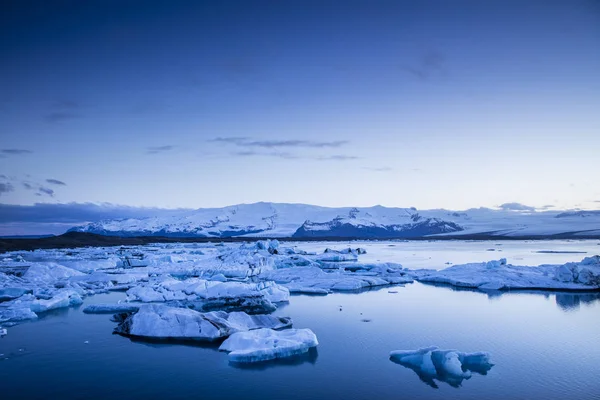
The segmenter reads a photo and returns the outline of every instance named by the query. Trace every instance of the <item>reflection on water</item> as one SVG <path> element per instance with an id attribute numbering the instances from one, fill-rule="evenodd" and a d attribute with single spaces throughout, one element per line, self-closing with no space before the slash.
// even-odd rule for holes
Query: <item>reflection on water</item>
<path id="1" fill-rule="evenodd" d="M 489 361 L 489 355 L 486 353 L 479 353 L 467 354 L 458 352 L 451 350 L 439 350 L 435 347 L 432 347 L 408 352 L 401 351 L 391 355 L 390 360 L 414 371 L 418 376 L 422 382 L 431 387 L 437 389 L 439 388 L 436 381 L 444 382 L 453 387 L 457 388 L 461 386 L 463 381 L 471 378 L 473 372 L 484 376 L 494 366 Z"/>
<path id="2" fill-rule="evenodd" d="M 292 317 L 295 328 L 311 328 L 318 337 L 319 346 L 305 355 L 248 366 L 231 364 L 226 353 L 218 351 L 218 343 L 206 345 L 140 341 L 111 334 L 116 324 L 109 315 L 86 314 L 75 308 L 53 311 L 34 321 L 9 328 L 8 335 L 0 340 L 0 352 L 6 359 L 0 360 L 0 399 L 86 398 L 90 400 L 112 398 L 144 399 L 153 398 L 187 399 L 199 396 L 212 399 L 278 400 L 325 399 L 389 399 L 394 398 L 454 400 L 561 399 L 597 399 L 600 387 L 595 366 L 600 364 L 599 331 L 600 293 L 528 292 L 486 293 L 429 286 L 416 282 L 402 287 L 389 287 L 357 294 L 334 293 L 326 296 L 293 296 L 287 305 L 279 307 L 275 315 Z M 405 368 L 389 361 L 390 352 L 396 349 L 415 349 L 428 344 L 469 352 L 484 350 L 490 352 L 496 365 L 490 370 L 467 366 L 475 377 L 466 382 L 460 371 L 467 360 L 463 357 L 459 369 L 450 369 L 453 373 L 409 366 Z M 122 292 L 86 297 L 84 305 L 116 302 L 126 297 Z"/>
<path id="3" fill-rule="evenodd" d="M 230 362 L 229 365 L 235 368 L 243 370 L 266 370 L 272 368 L 276 368 L 284 366 L 299 366 L 303 364 L 315 364 L 318 357 L 318 352 L 317 347 L 311 347 L 307 353 L 296 355 L 291 357 L 252 363 L 242 363 Z"/>
<path id="4" fill-rule="evenodd" d="M 496 300 L 503 296 L 512 295 L 532 295 L 544 297 L 548 299 L 554 296 L 556 304 L 561 311 L 570 312 L 579 310 L 581 305 L 592 305 L 600 300 L 600 291 L 579 292 L 538 290 L 488 290 L 484 291 L 473 288 L 456 287 L 448 284 L 422 282 L 424 285 L 437 287 L 441 289 L 445 289 L 457 292 L 469 292 L 478 293 L 487 296 L 489 300 Z"/>
<path id="5" fill-rule="evenodd" d="M 561 309 L 568 312 L 573 311 L 579 310 L 581 304 L 590 305 L 596 302 L 600 301 L 600 292 L 596 292 L 594 293 L 556 293 L 555 298 L 557 306 Z"/>

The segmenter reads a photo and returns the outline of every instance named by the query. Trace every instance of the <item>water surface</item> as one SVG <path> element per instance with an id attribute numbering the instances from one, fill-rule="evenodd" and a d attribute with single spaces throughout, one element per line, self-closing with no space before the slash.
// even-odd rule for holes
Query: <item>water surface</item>
<path id="1" fill-rule="evenodd" d="M 111 333 L 115 325 L 108 315 L 86 315 L 79 308 L 52 312 L 36 321 L 9 328 L 8 335 L 0 340 L 0 377 L 2 398 L 21 399 L 75 398 L 80 399 L 120 398 L 293 399 L 378 399 L 400 398 L 423 399 L 600 399 L 600 380 L 597 375 L 600 362 L 600 294 L 546 293 L 511 293 L 491 296 L 481 293 L 415 283 L 402 287 L 388 288 L 356 294 L 333 294 L 323 297 L 293 296 L 289 305 L 281 307 L 275 314 L 292 316 L 296 328 L 310 327 L 317 335 L 320 343 L 316 351 L 288 362 L 274 362 L 248 368 L 239 368 L 229 364 L 225 353 L 218 352 L 215 346 L 194 346 L 137 342 Z M 476 374 L 457 389 L 441 381 L 435 389 L 422 382 L 412 370 L 389 361 L 389 352 L 393 350 L 414 349 L 431 345 L 468 352 L 489 351 L 496 365 L 484 376 Z M 115 293 L 87 298 L 85 303 L 115 301 L 124 294 Z"/>

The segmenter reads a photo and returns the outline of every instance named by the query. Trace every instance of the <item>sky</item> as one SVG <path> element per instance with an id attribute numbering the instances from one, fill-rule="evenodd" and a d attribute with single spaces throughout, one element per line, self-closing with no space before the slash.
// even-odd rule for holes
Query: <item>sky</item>
<path id="1" fill-rule="evenodd" d="M 513 203 L 557 209 L 600 209 L 600 2 L 596 0 L 382 1 L 112 1 L 8 1 L 0 4 L 0 204 L 7 207 L 49 203 L 57 205 L 88 203 L 157 208 L 200 208 L 263 201 L 305 203 L 327 206 L 384 206 L 457 209 Z"/>

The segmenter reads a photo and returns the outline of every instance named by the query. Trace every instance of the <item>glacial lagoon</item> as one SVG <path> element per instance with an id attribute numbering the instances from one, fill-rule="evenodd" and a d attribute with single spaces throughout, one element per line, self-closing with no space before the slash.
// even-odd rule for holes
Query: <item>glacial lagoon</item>
<path id="1" fill-rule="evenodd" d="M 288 304 L 280 304 L 274 315 L 292 317 L 295 328 L 311 328 L 318 337 L 320 345 L 305 354 L 287 359 L 248 365 L 231 364 L 225 353 L 218 351 L 218 344 L 190 344 L 135 340 L 111 333 L 116 326 L 107 314 L 83 314 L 82 309 L 89 304 L 112 303 L 125 299 L 125 293 L 116 292 L 85 297 L 83 305 L 40 313 L 39 319 L 9 327 L 7 335 L 0 339 L 0 377 L 2 397 L 12 399 L 83 398 L 90 399 L 113 398 L 307 399 L 372 399 L 376 398 L 445 399 L 600 399 L 600 383 L 595 366 L 600 365 L 600 292 L 583 293 L 538 291 L 483 292 L 414 282 L 406 285 L 385 286 L 354 293 L 331 293 L 325 296 L 292 295 Z M 412 269 L 411 262 L 422 260 L 414 268 L 431 268 L 443 261 L 448 263 L 490 261 L 500 248 L 510 262 L 526 265 L 578 261 L 600 251 L 597 241 L 558 242 L 433 242 L 380 242 L 361 244 L 373 261 L 398 262 Z M 389 355 L 393 350 L 413 350 L 429 346 L 468 352 L 489 351 L 494 366 L 482 375 L 475 371 L 469 379 L 456 381 L 438 377 L 432 381 L 422 378 L 412 369 L 391 361 Z M 297 246 L 320 251 L 320 246 L 343 248 L 349 243 L 305 243 Z"/>

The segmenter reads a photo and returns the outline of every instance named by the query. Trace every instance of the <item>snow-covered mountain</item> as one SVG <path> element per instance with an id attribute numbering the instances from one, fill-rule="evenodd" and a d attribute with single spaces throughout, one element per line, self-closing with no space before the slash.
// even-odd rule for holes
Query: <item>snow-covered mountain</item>
<path id="1" fill-rule="evenodd" d="M 600 237 L 600 211 L 580 211 L 560 212 L 554 211 L 532 212 L 497 210 L 482 208 L 458 212 L 445 210 L 418 210 L 414 208 L 391 208 L 380 206 L 361 208 L 352 207 L 332 208 L 300 204 L 263 203 L 244 204 L 219 208 L 209 208 L 183 212 L 179 211 L 171 216 L 136 219 L 107 220 L 76 227 L 70 231 L 88 232 L 105 235 L 130 236 L 213 237 L 232 237 L 236 236 L 259 237 L 286 237 L 305 238 L 309 237 L 396 238 L 409 238 L 482 235 L 504 237 L 519 237 L 569 235 L 576 237 L 589 236 Z"/>

